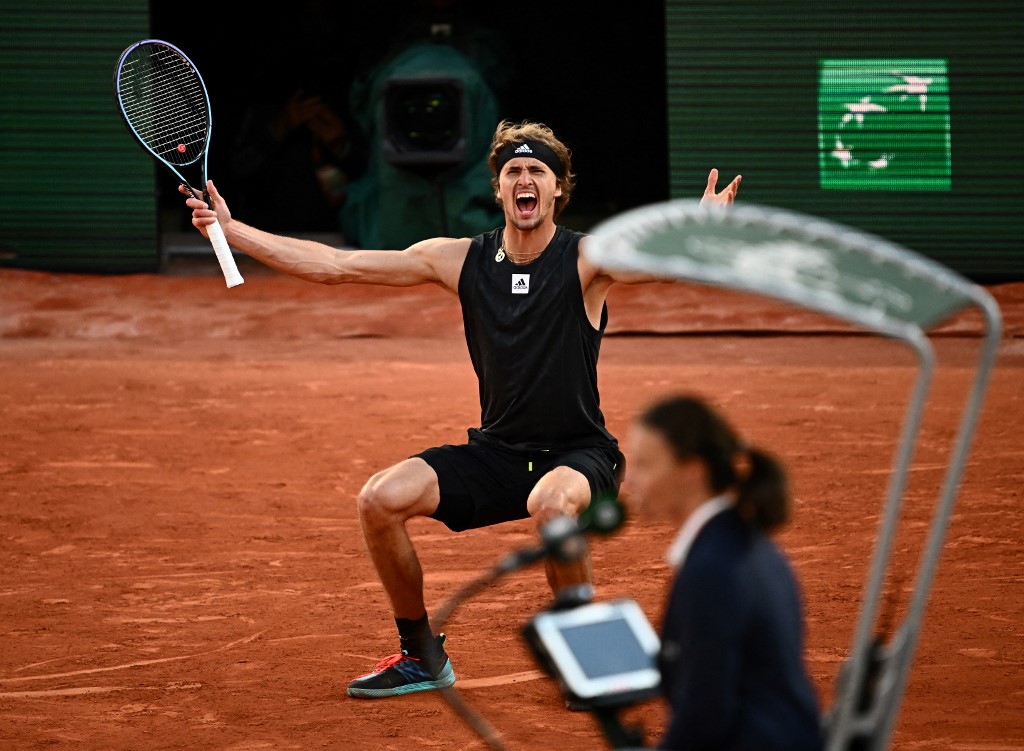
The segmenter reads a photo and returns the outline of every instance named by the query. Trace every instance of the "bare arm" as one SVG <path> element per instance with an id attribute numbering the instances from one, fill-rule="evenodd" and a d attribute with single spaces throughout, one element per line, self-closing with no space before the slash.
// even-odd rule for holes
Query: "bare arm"
<path id="1" fill-rule="evenodd" d="M 211 181 L 207 185 L 213 209 L 203 201 L 190 197 L 185 202 L 193 211 L 192 224 L 205 235 L 209 224 L 219 221 L 231 246 L 274 269 L 308 281 L 327 284 L 355 283 L 376 284 L 399 287 L 435 283 L 457 294 L 459 274 L 471 241 L 467 238 L 435 238 L 422 241 L 404 250 L 340 250 L 318 242 L 268 233 L 232 219 L 227 205 Z M 181 186 L 180 191 L 188 196 L 187 190 Z"/>
<path id="2" fill-rule="evenodd" d="M 591 263 L 584 252 L 588 238 L 581 239 L 578 267 L 585 306 L 590 321 L 596 328 L 600 319 L 600 314 L 610 288 L 614 283 L 633 284 L 676 281 L 675 280 L 642 272 L 600 268 Z M 728 205 L 734 202 L 742 177 L 738 174 L 722 191 L 716 192 L 719 173 L 714 167 L 709 173 L 707 185 L 701 200 L 701 205 Z"/>
<path id="3" fill-rule="evenodd" d="M 602 302 L 609 286 L 615 283 L 633 284 L 674 281 L 646 273 L 611 269 L 597 268 L 586 259 L 585 254 L 581 252 L 579 267 L 581 283 L 586 295 L 590 294 L 592 289 Z M 719 206 L 733 204 L 742 178 L 739 174 L 721 192 L 715 192 L 719 174 L 717 169 L 712 169 L 709 174 L 706 189 L 701 199 L 701 205 Z M 586 247 L 587 237 L 581 243 L 581 250 Z"/>

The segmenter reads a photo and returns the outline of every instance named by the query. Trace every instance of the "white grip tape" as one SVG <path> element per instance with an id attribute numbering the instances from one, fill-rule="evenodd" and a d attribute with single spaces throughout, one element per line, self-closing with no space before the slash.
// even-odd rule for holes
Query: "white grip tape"
<path id="1" fill-rule="evenodd" d="M 215 222 L 207 227 L 209 238 L 213 246 L 228 287 L 229 288 L 242 284 L 244 280 L 238 270 L 231 251 L 219 222 Z"/>

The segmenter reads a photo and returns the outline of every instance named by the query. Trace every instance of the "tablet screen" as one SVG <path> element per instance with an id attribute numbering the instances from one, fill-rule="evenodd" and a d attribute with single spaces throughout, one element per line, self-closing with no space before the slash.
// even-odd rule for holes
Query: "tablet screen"
<path id="1" fill-rule="evenodd" d="M 612 620 L 563 628 L 561 634 L 586 677 L 593 679 L 651 668 L 651 656 L 644 651 L 630 625 L 623 616 Z"/>
<path id="2" fill-rule="evenodd" d="M 612 602 L 593 603 L 568 610 L 546 612 L 535 617 L 526 632 L 534 635 L 551 665 L 568 691 L 580 698 L 589 699 L 636 696 L 656 689 L 661 680 L 655 661 L 661 643 L 636 601 L 624 599 Z"/>

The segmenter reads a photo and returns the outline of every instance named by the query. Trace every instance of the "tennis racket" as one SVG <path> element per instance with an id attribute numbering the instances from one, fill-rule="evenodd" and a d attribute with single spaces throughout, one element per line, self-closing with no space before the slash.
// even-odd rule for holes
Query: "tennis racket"
<path id="1" fill-rule="evenodd" d="M 178 47 L 163 41 L 150 39 L 137 42 L 122 53 L 116 67 L 114 79 L 116 96 L 121 115 L 130 132 L 151 155 L 166 166 L 181 180 L 193 197 L 211 203 L 207 190 L 207 162 L 212 126 L 211 110 L 206 87 L 195 65 Z M 218 221 L 206 227 L 228 288 L 244 283 Z M 198 192 L 181 171 L 187 168 L 200 172 L 202 189 Z"/>

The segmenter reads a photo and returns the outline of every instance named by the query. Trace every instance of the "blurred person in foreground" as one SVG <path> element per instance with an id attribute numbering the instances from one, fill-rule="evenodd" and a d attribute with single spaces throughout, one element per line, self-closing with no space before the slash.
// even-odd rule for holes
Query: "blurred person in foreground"
<path id="1" fill-rule="evenodd" d="M 659 664 L 670 717 L 657 748 L 676 751 L 819 751 L 823 746 L 819 704 L 804 664 L 804 622 L 800 588 L 789 563 L 770 535 L 789 520 L 790 502 L 786 472 L 773 455 L 743 443 L 725 419 L 702 399 L 685 395 L 657 401 L 633 421 L 625 448 L 630 470 L 623 483 L 623 496 L 645 520 L 668 522 L 680 528 L 665 557 L 674 573 L 663 618 Z"/>

